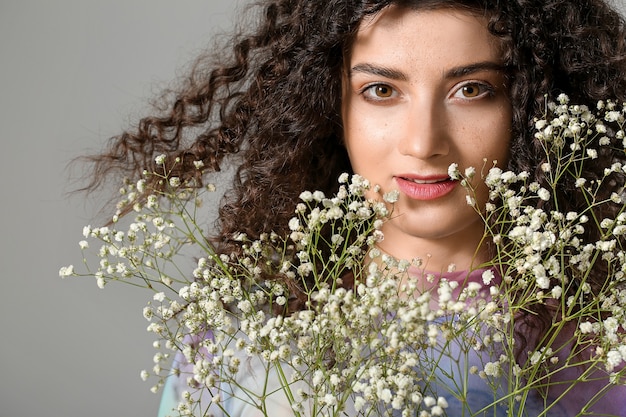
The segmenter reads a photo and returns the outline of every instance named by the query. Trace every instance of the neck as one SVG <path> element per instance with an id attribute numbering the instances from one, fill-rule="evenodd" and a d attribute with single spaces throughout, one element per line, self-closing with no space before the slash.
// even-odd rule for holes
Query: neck
<path id="1" fill-rule="evenodd" d="M 377 247 L 384 253 L 392 256 L 397 259 L 419 260 L 420 268 L 434 273 L 446 272 L 452 270 L 470 270 L 479 268 L 490 259 L 486 245 L 482 242 L 482 233 L 473 241 L 461 241 L 453 238 L 431 239 L 404 239 L 404 243 L 394 238 L 393 233 L 385 233 L 385 238 Z"/>

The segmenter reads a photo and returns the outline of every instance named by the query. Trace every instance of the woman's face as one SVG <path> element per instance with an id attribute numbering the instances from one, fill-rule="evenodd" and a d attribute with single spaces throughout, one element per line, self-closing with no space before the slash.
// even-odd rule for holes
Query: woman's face
<path id="1" fill-rule="evenodd" d="M 473 183 L 479 185 L 482 167 L 490 168 L 494 160 L 501 166 L 507 162 L 511 130 L 512 111 L 507 95 L 499 41 L 488 32 L 485 20 L 465 12 L 447 9 L 415 11 L 392 6 L 361 24 L 345 68 L 342 108 L 345 142 L 353 170 L 381 187 L 383 192 L 399 189 L 400 195 L 391 219 L 383 228 L 385 239 L 380 245 L 381 249 L 397 257 L 409 259 L 418 257 L 428 262 L 425 269 L 437 271 L 454 262 L 458 268 L 468 268 L 485 256 L 476 251 L 483 233 L 483 224 L 473 208 L 466 204 L 466 189 L 448 177 L 448 166 L 456 162 L 461 171 L 470 166 L 475 167 L 478 173 Z M 483 205 L 488 194 L 484 184 L 478 188 L 477 201 Z"/>

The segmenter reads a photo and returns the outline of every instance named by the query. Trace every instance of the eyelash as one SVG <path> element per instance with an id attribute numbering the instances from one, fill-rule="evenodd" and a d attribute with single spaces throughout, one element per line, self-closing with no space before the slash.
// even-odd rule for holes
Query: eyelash
<path id="1" fill-rule="evenodd" d="M 495 88 L 488 83 L 475 81 L 467 81 L 457 87 L 453 92 L 450 97 L 457 98 L 462 100 L 469 101 L 482 98 L 486 96 L 493 97 L 495 93 Z M 377 102 L 383 102 L 394 98 L 398 93 L 394 87 L 386 83 L 375 83 L 366 86 L 360 90 L 360 94 L 368 101 Z M 462 94 L 463 90 L 468 87 L 476 87 L 478 90 L 478 95 L 471 97 L 459 96 L 461 97 L 454 97 L 458 94 Z M 391 94 L 389 97 L 381 97 L 377 96 L 375 90 L 378 88 L 385 88 L 390 90 Z"/>

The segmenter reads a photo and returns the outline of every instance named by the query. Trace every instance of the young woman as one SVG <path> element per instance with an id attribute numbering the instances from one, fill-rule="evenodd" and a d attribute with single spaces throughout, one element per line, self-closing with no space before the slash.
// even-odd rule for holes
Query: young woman
<path id="1" fill-rule="evenodd" d="M 426 269 L 439 274 L 452 262 L 460 271 L 471 271 L 492 257 L 488 247 L 481 244 L 485 224 L 466 202 L 467 191 L 447 173 L 450 165 L 482 167 L 485 160 L 500 167 L 530 171 L 541 184 L 544 173 L 538 168 L 544 161 L 532 134 L 533 118 L 543 113 L 546 97 L 566 93 L 573 102 L 594 107 L 597 99 L 626 99 L 626 31 L 622 17 L 602 0 L 387 0 L 327 0 L 323 1 L 265 0 L 258 26 L 252 33 L 239 35 L 230 59 L 202 57 L 183 86 L 175 94 L 166 112 L 142 119 L 137 128 L 113 139 L 107 152 L 92 158 L 95 168 L 94 187 L 114 170 L 137 178 L 143 170 L 158 170 L 153 157 L 166 153 L 168 161 L 181 158 L 172 175 L 201 184 L 211 173 L 235 163 L 236 176 L 222 203 L 214 241 L 223 254 L 241 250 L 233 236 L 241 231 L 253 239 L 270 230 L 284 235 L 301 190 L 335 191 L 337 178 L 341 172 L 358 173 L 387 191 L 400 190 L 392 219 L 383 226 L 384 239 L 378 249 L 400 259 L 427 258 Z M 558 400 L 547 416 L 576 416 L 607 379 L 598 378 L 563 394 L 558 387 L 547 395 Z M 530 311 L 520 338 L 522 347 L 536 346 L 555 313 L 541 305 Z M 626 388 L 619 384 L 585 414 L 626 416 Z M 165 391 L 161 414 L 169 414 L 178 398 L 176 384 L 185 386 L 184 378 L 171 378 Z M 576 192 L 563 185 L 561 211 L 576 210 L 583 200 L 566 194 Z M 234 401 L 226 405 L 230 416 L 256 415 L 245 403 Z M 292 415 L 285 398 L 275 397 L 275 415 Z M 475 179 L 478 206 L 486 204 L 487 188 Z M 607 160 L 623 161 L 625 156 L 616 154 L 599 157 L 598 167 Z M 606 192 L 621 191 L 625 181 L 621 175 Z M 204 161 L 204 176 L 199 175 L 195 161 Z M 606 213 L 622 210 L 618 204 L 605 206 Z M 540 414 L 542 402 L 526 407 Z M 258 384 L 250 374 L 240 384 Z M 599 271 L 597 285 L 602 286 L 604 275 Z M 422 290 L 427 291 L 431 284 L 425 281 Z M 477 403 L 477 410 L 489 403 Z M 304 308 L 294 303 L 292 309 Z"/>

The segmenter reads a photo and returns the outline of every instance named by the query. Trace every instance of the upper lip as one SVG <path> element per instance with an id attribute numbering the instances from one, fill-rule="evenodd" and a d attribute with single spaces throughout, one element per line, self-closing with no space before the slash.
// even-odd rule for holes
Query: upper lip
<path id="1" fill-rule="evenodd" d="M 410 174 L 400 174 L 395 177 L 411 181 L 418 183 L 427 184 L 440 182 L 450 180 L 450 177 L 446 174 L 430 174 L 426 175 Z"/>

